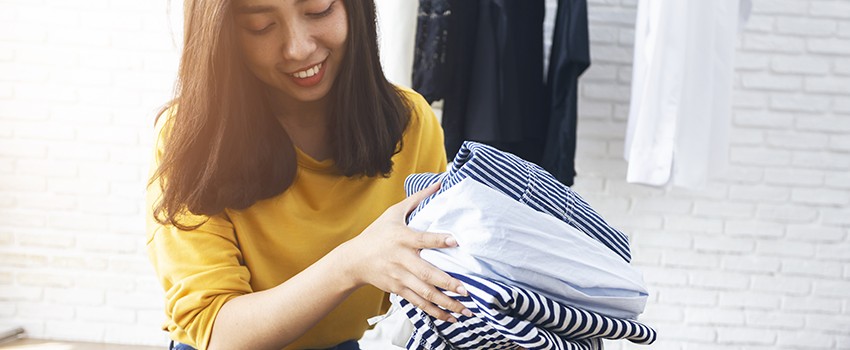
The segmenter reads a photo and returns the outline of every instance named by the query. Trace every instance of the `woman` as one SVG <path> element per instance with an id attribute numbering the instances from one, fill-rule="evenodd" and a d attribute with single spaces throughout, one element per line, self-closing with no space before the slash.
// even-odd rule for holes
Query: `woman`
<path id="1" fill-rule="evenodd" d="M 456 246 L 456 242 L 448 235 L 412 231 L 405 226 L 404 216 L 436 187 L 404 199 L 403 180 L 411 173 L 444 171 L 446 162 L 441 130 L 427 103 L 417 93 L 391 86 L 384 77 L 378 57 L 373 0 L 186 0 L 184 45 L 175 100 L 157 121 L 158 138 L 155 167 L 148 190 L 148 253 L 166 293 L 166 328 L 178 348 L 223 349 L 292 349 L 357 348 L 355 342 L 367 328 L 366 319 L 387 309 L 386 292 L 397 293 L 437 318 L 455 321 L 449 312 L 471 314 L 460 303 L 439 292 L 440 288 L 466 294 L 460 282 L 418 258 L 419 249 Z"/>

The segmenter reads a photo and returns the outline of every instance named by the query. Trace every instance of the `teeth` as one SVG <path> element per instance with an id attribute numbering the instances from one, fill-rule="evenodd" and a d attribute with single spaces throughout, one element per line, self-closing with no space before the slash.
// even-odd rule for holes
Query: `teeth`
<path id="1" fill-rule="evenodd" d="M 303 71 L 298 72 L 291 74 L 294 77 L 302 79 L 314 76 L 315 75 L 319 72 L 322 66 L 322 63 L 320 63 L 315 66 Z"/>

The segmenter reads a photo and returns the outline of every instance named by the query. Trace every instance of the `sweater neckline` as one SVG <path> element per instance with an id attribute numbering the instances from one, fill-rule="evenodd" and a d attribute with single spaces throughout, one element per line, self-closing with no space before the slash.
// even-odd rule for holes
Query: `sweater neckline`
<path id="1" fill-rule="evenodd" d="M 295 146 L 297 162 L 299 166 L 313 170 L 323 172 L 329 172 L 333 171 L 334 163 L 335 165 L 334 159 L 330 158 L 322 160 L 317 160 L 304 152 L 299 148 Z"/>

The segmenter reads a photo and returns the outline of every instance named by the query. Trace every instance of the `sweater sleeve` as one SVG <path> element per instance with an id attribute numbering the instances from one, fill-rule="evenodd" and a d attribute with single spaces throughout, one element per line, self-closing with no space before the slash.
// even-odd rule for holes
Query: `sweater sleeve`
<path id="1" fill-rule="evenodd" d="M 242 263 L 242 256 L 233 226 L 225 214 L 208 217 L 185 215 L 180 221 L 191 224 L 207 221 L 194 231 L 183 231 L 172 226 L 159 224 L 153 219 L 153 209 L 161 194 L 160 181 L 155 181 L 147 187 L 146 204 L 147 253 L 165 293 L 165 312 L 168 319 L 165 326 L 175 340 L 191 345 L 199 349 L 207 349 L 214 321 L 222 306 L 229 300 L 237 296 L 251 292 L 249 271 Z M 167 136 L 168 111 L 160 118 L 156 128 L 157 140 L 151 170 L 151 176 L 156 169 L 164 152 L 164 140 Z"/>

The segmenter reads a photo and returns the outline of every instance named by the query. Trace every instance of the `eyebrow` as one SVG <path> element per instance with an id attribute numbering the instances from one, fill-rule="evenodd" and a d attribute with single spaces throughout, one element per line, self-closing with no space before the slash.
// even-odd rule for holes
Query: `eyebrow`
<path id="1" fill-rule="evenodd" d="M 262 5 L 245 5 L 241 6 L 237 6 L 236 13 L 241 14 L 252 14 L 272 12 L 276 10 L 276 6 Z M 309 1 L 307 0 L 297 0 L 296 3 L 299 4 Z"/>
<path id="2" fill-rule="evenodd" d="M 238 6 L 236 10 L 237 14 L 253 14 L 271 12 L 275 10 L 274 6 L 258 5 L 248 5 L 246 6 Z"/>

